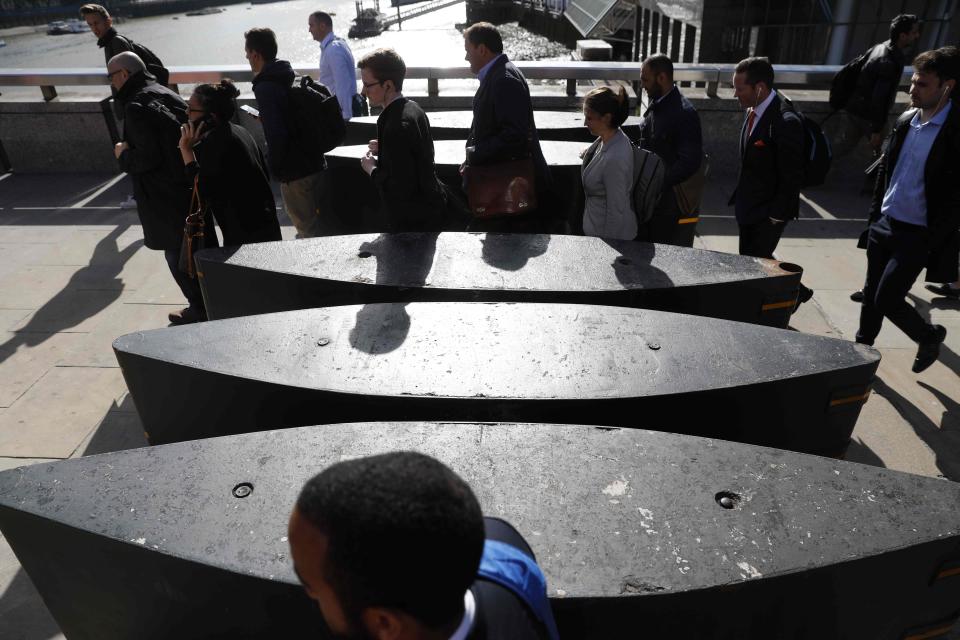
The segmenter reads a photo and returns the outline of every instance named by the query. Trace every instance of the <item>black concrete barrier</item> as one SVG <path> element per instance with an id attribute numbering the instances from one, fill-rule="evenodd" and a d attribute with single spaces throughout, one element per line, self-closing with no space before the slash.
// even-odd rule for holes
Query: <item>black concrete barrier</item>
<path id="1" fill-rule="evenodd" d="M 960 488 L 956 483 L 789 452 L 671 434 L 579 426 L 488 424 L 337 424 L 267 432 L 102 455 L 0 472 L 0 529 L 67 638 L 316 638 L 322 627 L 318 607 L 304 596 L 291 567 L 286 528 L 288 514 L 304 481 L 338 460 L 395 450 L 417 450 L 441 459 L 471 484 L 486 514 L 509 520 L 529 542 L 545 574 L 561 638 L 646 638 L 895 640 L 940 637 L 922 634 L 949 627 L 960 601 L 960 535 L 957 524 Z"/>
<path id="2" fill-rule="evenodd" d="M 534 119 L 540 140 L 552 140 L 582 142 L 591 142 L 595 139 L 584 125 L 584 117 L 581 111 L 555 111 L 539 110 L 534 112 Z M 432 111 L 427 114 L 430 124 L 431 137 L 435 140 L 465 140 L 469 135 L 473 118 L 473 111 Z M 352 117 L 348 122 L 344 145 L 367 144 L 369 140 L 377 138 L 377 121 L 379 116 Z M 630 115 L 621 127 L 631 139 L 636 140 L 640 138 L 640 126 L 642 118 Z"/>
<path id="3" fill-rule="evenodd" d="M 196 255 L 208 317 L 215 319 L 333 305 L 425 301 L 544 302 L 599 304 L 665 310 L 786 328 L 795 302 L 802 268 L 788 263 L 691 248 L 586 237 L 554 235 L 451 233 L 405 233 L 399 234 L 336 236 L 204 250 Z"/>
<path id="4" fill-rule="evenodd" d="M 591 423 L 693 434 L 833 456 L 843 455 L 881 357 L 875 349 L 849 342 L 763 326 L 656 311 L 583 305 L 545 304 L 410 303 L 331 307 L 238 318 L 129 334 L 114 341 L 114 350 L 151 445 L 283 427 L 366 420 L 429 420 Z"/>

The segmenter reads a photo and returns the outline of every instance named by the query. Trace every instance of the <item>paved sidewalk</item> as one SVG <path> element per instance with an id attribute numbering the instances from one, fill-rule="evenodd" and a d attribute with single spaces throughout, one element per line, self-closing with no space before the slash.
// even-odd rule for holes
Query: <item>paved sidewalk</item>
<path id="1" fill-rule="evenodd" d="M 129 192 L 125 181 L 109 175 L 0 176 L 0 376 L 0 469 L 145 445 L 142 430 L 111 349 L 111 341 L 124 333 L 167 325 L 167 313 L 185 305 L 160 253 L 145 249 L 136 213 L 118 208 Z M 933 299 L 919 283 L 910 295 L 921 312 L 949 329 L 941 360 L 921 375 L 910 373 L 915 346 L 888 322 L 876 343 L 883 356 L 874 393 L 862 412 L 847 459 L 919 474 L 960 479 L 960 303 Z M 805 267 L 804 283 L 816 292 L 793 318 L 795 330 L 852 340 L 860 308 L 847 297 L 863 283 L 865 255 L 854 246 L 863 225 L 868 200 L 828 188 L 808 194 L 801 220 L 791 224 L 780 246 L 779 257 Z M 63 637 L 7 545 L 0 540 L 0 638 L 42 640 Z M 736 250 L 736 225 L 718 187 L 708 193 L 697 246 L 723 251 Z M 293 237 L 293 227 L 283 226 L 284 238 Z"/>

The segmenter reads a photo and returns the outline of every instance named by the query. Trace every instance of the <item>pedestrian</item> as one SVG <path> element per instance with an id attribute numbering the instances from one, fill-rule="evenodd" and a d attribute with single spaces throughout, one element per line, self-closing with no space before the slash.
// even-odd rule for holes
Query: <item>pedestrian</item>
<path id="1" fill-rule="evenodd" d="M 115 153 L 121 169 L 131 176 L 145 244 L 148 248 L 163 251 L 169 269 L 188 303 L 188 307 L 168 315 L 171 324 L 185 324 L 206 320 L 206 315 L 199 283 L 178 268 L 185 220 L 189 212 L 191 191 L 179 153 L 176 148 L 180 125 L 187 120 L 187 106 L 180 96 L 157 83 L 138 56 L 131 52 L 123 52 L 110 59 L 107 67 L 112 87 L 116 89 L 118 102 L 125 110 L 124 140 L 116 144 Z M 206 233 L 215 245 L 216 236 L 211 225 Z"/>
<path id="2" fill-rule="evenodd" d="M 585 235 L 615 239 L 632 240 L 637 237 L 637 217 L 633 209 L 632 193 L 634 178 L 634 153 L 631 141 L 621 128 L 629 113 L 629 100 L 624 89 L 621 85 L 617 90 L 607 87 L 600 87 L 592 90 L 585 96 L 583 105 L 584 123 L 591 135 L 597 136 L 596 140 L 584 153 L 581 173 L 582 177 L 584 196 L 583 230 Z"/>
<path id="3" fill-rule="evenodd" d="M 537 208 L 525 213 L 496 218 L 473 219 L 468 228 L 473 231 L 549 232 L 563 222 L 556 219 L 559 209 L 552 201 L 551 176 L 542 152 L 534 120 L 529 88 L 523 75 L 504 53 L 501 35 L 491 23 L 477 22 L 463 32 L 465 52 L 471 71 L 479 77 L 480 85 L 473 99 L 473 118 L 466 146 L 466 167 L 488 167 L 516 160 L 531 159 L 533 166 L 534 185 L 530 188 L 536 194 Z M 466 186 L 470 190 L 469 168 L 467 169 Z"/>
<path id="4" fill-rule="evenodd" d="M 254 28 L 245 33 L 245 49 L 246 57 L 254 74 L 253 89 L 259 108 L 259 115 L 267 146 L 267 158 L 270 172 L 281 184 L 281 193 L 285 211 L 296 228 L 300 238 L 308 238 L 320 234 L 320 208 L 323 172 L 326 166 L 323 154 L 303 141 L 297 133 L 291 107 L 290 93 L 295 74 L 289 61 L 277 59 L 278 48 L 275 34 L 270 28 Z"/>
<path id="5" fill-rule="evenodd" d="M 924 52 L 914 59 L 910 90 L 911 108 L 898 119 L 884 146 L 871 211 L 867 250 L 868 266 L 856 342 L 873 345 L 885 316 L 919 345 L 912 369 L 917 374 L 935 363 L 946 334 L 945 327 L 926 322 L 914 307 L 907 303 L 906 296 L 922 270 L 927 267 L 927 278 L 942 281 L 957 280 L 955 256 L 944 256 L 945 251 L 957 252 L 955 239 L 960 227 L 960 162 L 960 111 L 953 107 L 951 98 L 960 74 L 960 61 L 953 47 Z M 931 274 L 931 268 L 945 259 L 953 266 L 953 274 Z"/>
<path id="6" fill-rule="evenodd" d="M 546 581 L 527 542 L 510 524 L 498 518 L 485 518 L 470 486 L 441 462 L 417 452 L 395 452 L 337 462 L 312 478 L 304 486 L 289 518 L 288 537 L 294 568 L 309 597 L 316 601 L 331 632 L 337 637 L 377 639 L 424 638 L 452 639 L 509 638 L 517 640 L 558 638 L 546 591 Z"/>
<path id="7" fill-rule="evenodd" d="M 748 57 L 737 64 L 733 78 L 734 93 L 740 105 L 748 113 L 739 136 L 740 170 L 736 188 L 727 205 L 734 206 L 739 230 L 739 254 L 771 259 L 788 222 L 799 216 L 799 196 L 803 167 L 803 124 L 796 111 L 774 88 L 774 69 L 766 57 Z M 796 306 L 809 300 L 813 294 L 812 290 L 800 284 Z"/>
<path id="8" fill-rule="evenodd" d="M 329 14 L 322 11 L 316 11 L 308 17 L 309 31 L 314 40 L 320 43 L 321 51 L 319 70 L 319 82 L 324 85 L 336 96 L 341 108 L 344 120 L 349 120 L 354 116 L 368 115 L 365 100 L 357 93 L 356 80 L 356 68 L 352 52 L 347 42 L 334 34 L 332 18 Z"/>
<path id="9" fill-rule="evenodd" d="M 373 105 L 383 109 L 377 120 L 377 138 L 369 142 L 368 154 L 361 160 L 361 167 L 371 178 L 379 193 L 386 230 L 392 232 L 415 231 L 440 231 L 443 224 L 443 214 L 446 203 L 444 191 L 436 175 L 434 165 L 434 147 L 427 115 L 417 103 L 403 96 L 402 89 L 406 68 L 404 61 L 393 49 L 378 49 L 363 57 L 357 65 L 360 70 L 363 96 Z"/>
<path id="10" fill-rule="evenodd" d="M 834 157 L 840 157 L 850 152 L 866 137 L 872 150 L 879 155 L 888 116 L 896 98 L 904 68 L 909 63 L 908 52 L 920 38 L 920 24 L 917 15 L 900 14 L 891 21 L 889 29 L 889 40 L 875 45 L 866 53 L 858 75 L 853 93 L 843 108 L 846 113 L 843 130 L 833 136 L 832 146 Z"/>
<path id="11" fill-rule="evenodd" d="M 695 225 L 700 201 L 688 203 L 692 210 L 682 210 L 678 200 L 677 190 L 700 170 L 703 158 L 701 124 L 698 113 L 690 102 L 680 91 L 673 79 L 673 63 L 665 54 L 654 54 L 642 62 L 640 84 L 648 96 L 649 104 L 641 123 L 640 147 L 659 156 L 665 165 L 664 186 L 652 218 L 641 228 L 639 240 L 692 247 L 694 233 L 681 233 L 681 223 Z"/>
<path id="12" fill-rule="evenodd" d="M 265 162 L 260 148 L 247 130 L 231 121 L 236 109 L 235 101 L 240 91 L 226 78 L 216 85 L 202 84 L 196 87 L 188 102 L 190 120 L 183 125 L 179 146 L 188 181 L 196 184 L 199 197 L 205 211 L 210 212 L 221 230 L 225 247 L 282 239 L 274 199 L 269 181 Z"/>

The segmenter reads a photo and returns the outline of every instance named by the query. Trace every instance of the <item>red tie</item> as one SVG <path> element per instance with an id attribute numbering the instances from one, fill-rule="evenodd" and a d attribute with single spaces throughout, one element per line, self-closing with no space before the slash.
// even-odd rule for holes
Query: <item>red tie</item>
<path id="1" fill-rule="evenodd" d="M 746 131 L 746 138 L 748 139 L 752 131 L 753 125 L 756 118 L 756 111 L 751 107 L 748 117 Z"/>

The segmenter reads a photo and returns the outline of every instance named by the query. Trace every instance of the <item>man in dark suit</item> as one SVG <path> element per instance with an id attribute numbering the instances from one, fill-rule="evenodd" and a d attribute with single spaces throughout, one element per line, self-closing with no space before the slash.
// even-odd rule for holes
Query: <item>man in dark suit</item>
<path id="1" fill-rule="evenodd" d="M 414 231 L 441 231 L 445 201 L 444 192 L 434 170 L 434 147 L 427 115 L 417 103 L 404 97 L 401 92 L 406 70 L 404 60 L 392 49 L 378 49 L 360 59 L 357 65 L 361 72 L 362 94 L 372 105 L 384 108 L 377 121 L 377 139 L 370 141 L 368 153 L 361 161 L 361 166 L 371 177 L 380 195 L 386 230 L 391 232 Z"/>
<path id="2" fill-rule="evenodd" d="M 960 59 L 954 47 L 920 53 L 915 60 L 910 92 L 912 107 L 900 117 L 885 144 L 872 204 L 867 248 L 868 268 L 856 342 L 871 345 L 879 334 L 884 315 L 919 345 L 912 370 L 919 373 L 935 362 L 947 332 L 944 327 L 926 322 L 913 306 L 906 302 L 906 296 L 922 270 L 927 267 L 928 274 L 947 257 L 953 268 L 947 279 L 957 278 L 955 255 L 960 215 L 960 112 L 951 100 L 960 74 Z"/>
<path id="3" fill-rule="evenodd" d="M 473 25 L 463 32 L 465 52 L 472 72 L 478 75 L 481 84 L 473 100 L 473 119 L 467 145 L 466 164 L 476 166 L 492 164 L 531 156 L 534 162 L 538 206 L 536 211 L 510 217 L 472 221 L 469 229 L 484 231 L 545 232 L 557 229 L 559 208 L 552 205 L 551 182 L 550 174 L 542 152 L 534 121 L 529 88 L 523 75 L 508 59 L 503 50 L 502 38 L 496 28 L 489 23 L 481 22 Z"/>
<path id="4" fill-rule="evenodd" d="M 773 89 L 774 69 L 766 57 L 750 57 L 737 64 L 733 79 L 734 93 L 741 107 L 747 110 L 747 117 L 741 129 L 739 142 L 741 165 L 736 189 L 727 204 L 735 206 L 735 214 L 739 229 L 739 254 L 771 259 L 787 223 L 799 216 L 799 195 L 803 170 L 803 127 L 799 114 Z M 805 302 L 812 297 L 813 291 L 801 284 L 797 304 Z"/>
<path id="5" fill-rule="evenodd" d="M 700 119 L 694 107 L 680 92 L 673 80 L 673 64 L 669 57 L 663 54 L 656 54 L 643 61 L 641 68 L 641 84 L 650 101 L 641 125 L 640 147 L 656 154 L 662 159 L 666 168 L 662 193 L 651 220 L 642 227 L 640 239 L 660 243 L 692 246 L 693 233 L 679 234 L 681 222 L 687 225 L 695 225 L 697 220 L 681 213 L 674 188 L 687 180 L 698 171 L 703 157 Z"/>

